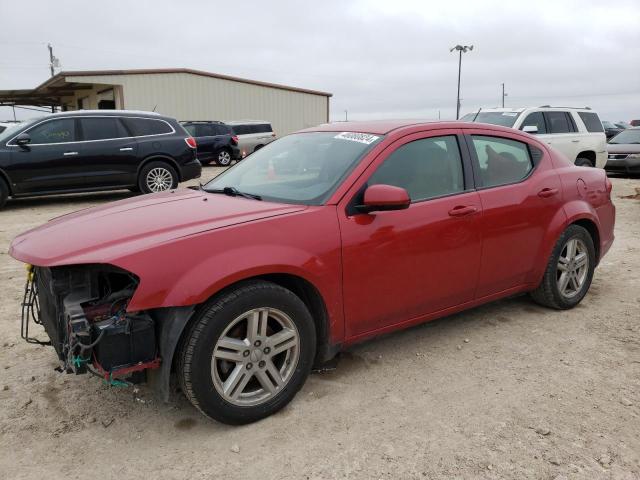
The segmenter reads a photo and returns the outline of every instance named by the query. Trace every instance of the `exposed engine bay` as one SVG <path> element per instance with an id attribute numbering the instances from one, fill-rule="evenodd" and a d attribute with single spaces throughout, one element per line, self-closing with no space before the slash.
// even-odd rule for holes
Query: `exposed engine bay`
<path id="1" fill-rule="evenodd" d="M 154 319 L 146 312 L 127 313 L 127 306 L 139 283 L 135 275 L 115 267 L 107 265 L 83 265 L 48 268 L 29 266 L 22 309 L 22 337 L 30 343 L 50 344 L 54 347 L 62 364 L 62 371 L 78 374 L 92 373 L 112 383 L 134 377 L 139 372 L 159 367 L 160 363 L 156 339 L 156 327 Z M 42 325 L 50 339 L 50 343 L 41 341 L 29 335 L 30 322 Z"/>

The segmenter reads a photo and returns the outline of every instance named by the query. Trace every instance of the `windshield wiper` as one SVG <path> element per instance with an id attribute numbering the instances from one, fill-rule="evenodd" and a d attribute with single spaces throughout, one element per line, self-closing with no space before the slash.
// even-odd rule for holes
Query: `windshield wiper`
<path id="1" fill-rule="evenodd" d="M 221 189 L 204 190 L 210 193 L 222 193 L 229 196 L 234 196 L 232 197 L 238 196 L 242 197 L 262 201 L 262 196 L 239 191 L 236 187 L 225 187 Z"/>

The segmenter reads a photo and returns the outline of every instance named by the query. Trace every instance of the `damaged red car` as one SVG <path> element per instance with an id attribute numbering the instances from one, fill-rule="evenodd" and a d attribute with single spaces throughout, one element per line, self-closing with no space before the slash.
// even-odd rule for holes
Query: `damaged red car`
<path id="1" fill-rule="evenodd" d="M 23 337 L 37 342 L 33 323 L 42 324 L 66 372 L 91 372 L 112 382 L 145 379 L 167 397 L 175 379 L 186 396 L 203 414 L 231 425 L 252 422 L 276 412 L 293 399 L 314 366 L 322 364 L 353 343 L 516 294 L 529 293 L 536 302 L 555 309 L 573 308 L 588 292 L 596 266 L 612 245 L 615 211 L 610 195 L 612 186 L 602 169 L 578 167 L 533 136 L 506 128 L 458 122 L 419 123 L 383 122 L 328 124 L 286 136 L 264 147 L 199 189 L 182 189 L 137 197 L 62 216 L 15 238 L 9 254 L 30 266 L 23 309 Z"/>

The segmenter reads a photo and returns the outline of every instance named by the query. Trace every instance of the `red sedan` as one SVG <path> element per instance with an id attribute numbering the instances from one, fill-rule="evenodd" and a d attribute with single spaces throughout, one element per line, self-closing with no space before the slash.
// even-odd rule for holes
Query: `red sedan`
<path id="1" fill-rule="evenodd" d="M 527 292 L 538 303 L 556 309 L 574 308 L 588 292 L 596 266 L 613 242 L 615 211 L 610 196 L 612 186 L 602 169 L 577 167 L 531 135 L 501 127 L 460 123 L 371 122 L 330 124 L 292 134 L 267 145 L 198 190 L 184 189 L 138 197 L 63 216 L 15 238 L 9 253 L 31 266 L 23 310 L 23 337 L 36 342 L 28 321 L 42 324 L 66 371 L 92 372 L 112 382 L 146 376 L 168 397 L 170 376 L 176 375 L 186 396 L 207 416 L 232 424 L 249 423 L 274 413 L 288 403 L 300 389 L 314 364 L 320 364 L 351 344 L 370 337 L 414 325 L 501 298 Z"/>

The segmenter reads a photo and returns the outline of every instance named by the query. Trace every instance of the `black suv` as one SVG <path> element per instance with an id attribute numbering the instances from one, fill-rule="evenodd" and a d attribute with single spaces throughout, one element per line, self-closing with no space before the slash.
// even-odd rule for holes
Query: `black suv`
<path id="1" fill-rule="evenodd" d="M 197 146 L 198 158 L 203 165 L 207 165 L 213 161 L 219 165 L 224 166 L 228 166 L 232 160 L 240 158 L 240 152 L 238 146 L 238 138 L 230 127 L 222 122 L 216 121 L 182 121 L 180 122 L 191 135 L 196 138 Z"/>
<path id="2" fill-rule="evenodd" d="M 10 127 L 0 134 L 0 208 L 9 196 L 18 197 L 50 194 L 109 190 L 126 188 L 147 193 L 158 192 L 174 188 L 182 181 L 197 178 L 201 175 L 201 165 L 197 158 L 195 141 L 175 119 L 148 112 L 98 110 L 90 111 L 80 110 L 49 115 Z"/>

